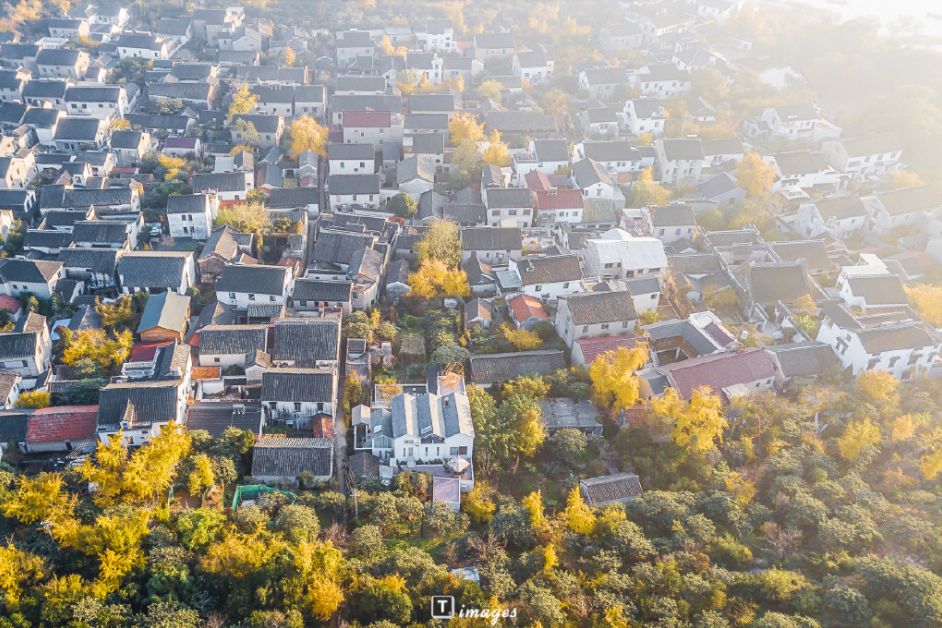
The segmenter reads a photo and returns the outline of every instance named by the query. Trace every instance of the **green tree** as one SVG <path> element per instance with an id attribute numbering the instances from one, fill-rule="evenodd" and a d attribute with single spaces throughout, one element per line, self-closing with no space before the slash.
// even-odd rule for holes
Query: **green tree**
<path id="1" fill-rule="evenodd" d="M 404 193 L 399 193 L 389 199 L 387 203 L 387 209 L 393 212 L 398 216 L 405 218 L 410 218 L 416 215 L 418 208 L 418 204 L 414 198 L 408 194 Z"/>

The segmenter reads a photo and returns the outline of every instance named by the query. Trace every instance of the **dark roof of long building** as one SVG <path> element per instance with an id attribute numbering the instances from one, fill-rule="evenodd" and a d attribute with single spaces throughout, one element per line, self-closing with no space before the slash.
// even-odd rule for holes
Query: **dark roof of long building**
<path id="1" fill-rule="evenodd" d="M 326 438 L 287 438 L 259 437 L 253 449 L 252 475 L 259 477 L 273 477 L 296 478 L 306 471 L 318 477 L 329 476 L 332 472 L 333 441 Z"/>
<path id="2" fill-rule="evenodd" d="M 274 348 L 271 357 L 277 362 L 292 361 L 296 367 L 313 368 L 318 362 L 338 360 L 340 340 L 340 326 L 338 321 L 331 319 L 300 319 L 283 319 L 276 322 L 274 328 Z"/>
<path id="3" fill-rule="evenodd" d="M 228 292 L 247 293 L 267 295 L 284 295 L 285 286 L 285 280 L 290 271 L 289 267 L 281 266 L 257 265 L 242 265 L 228 264 L 217 280 L 216 285 L 217 292 Z"/>
<path id="4" fill-rule="evenodd" d="M 262 381 L 261 398 L 263 402 L 274 401 L 297 403 L 298 402 L 320 402 L 324 403 L 333 402 L 335 379 L 335 371 L 331 369 L 293 368 L 271 368 L 262 373 Z"/>
<path id="5" fill-rule="evenodd" d="M 200 353 L 208 355 L 254 355 L 256 351 L 267 351 L 268 325 L 220 325 L 212 324 L 200 329 Z"/>
<path id="6" fill-rule="evenodd" d="M 546 374 L 566 367 L 565 358 L 561 350 L 538 350 L 509 353 L 473 355 L 470 359 L 471 377 L 472 382 L 478 384 L 488 384 L 507 381 L 525 375 L 537 375 Z"/>

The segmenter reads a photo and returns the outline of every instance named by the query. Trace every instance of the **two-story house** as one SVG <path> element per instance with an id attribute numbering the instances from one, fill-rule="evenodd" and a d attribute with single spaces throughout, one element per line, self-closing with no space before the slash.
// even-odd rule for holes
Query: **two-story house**
<path id="1" fill-rule="evenodd" d="M 293 278 L 290 267 L 254 264 L 248 265 L 228 264 L 216 282 L 217 299 L 222 303 L 244 309 L 251 303 L 265 302 L 286 303 L 293 287 Z"/>
<path id="2" fill-rule="evenodd" d="M 881 315 L 857 318 L 843 304 L 825 307 L 825 315 L 816 339 L 830 345 L 844 369 L 850 369 L 855 376 L 867 370 L 887 371 L 902 381 L 930 371 L 942 350 L 942 340 L 921 321 L 901 320 L 895 315 Z"/>
<path id="3" fill-rule="evenodd" d="M 661 277 L 669 265 L 662 241 L 658 238 L 634 236 L 620 228 L 615 228 L 604 233 L 598 238 L 590 238 L 585 241 L 583 254 L 587 276 L 602 279 L 618 279 L 651 276 Z"/>
<path id="4" fill-rule="evenodd" d="M 212 230 L 213 222 L 218 211 L 218 200 L 214 193 L 199 194 L 173 195 L 168 197 L 166 210 L 170 235 L 175 238 L 188 238 L 196 240 L 207 240 Z"/>
<path id="5" fill-rule="evenodd" d="M 634 331 L 638 316 L 635 310 L 631 293 L 626 290 L 606 290 L 572 295 L 559 298 L 554 323 L 557 332 L 570 349 L 576 340 L 589 337 L 612 336 L 629 334 Z"/>
<path id="6" fill-rule="evenodd" d="M 337 402 L 337 368 L 272 368 L 262 372 L 261 401 L 269 422 L 296 428 L 309 427 L 317 417 L 327 417 L 333 420 Z"/>

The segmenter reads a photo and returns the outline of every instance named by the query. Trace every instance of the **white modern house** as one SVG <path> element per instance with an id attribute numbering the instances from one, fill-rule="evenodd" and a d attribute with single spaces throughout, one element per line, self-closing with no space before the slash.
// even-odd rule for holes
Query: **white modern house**
<path id="1" fill-rule="evenodd" d="M 907 380 L 931 370 L 942 349 L 942 340 L 920 320 L 900 320 L 894 315 L 856 318 L 846 307 L 838 305 L 827 309 L 816 339 L 829 345 L 835 353 L 843 368 L 852 370 L 854 377 L 868 370 L 886 371 L 901 380 Z"/>
<path id="2" fill-rule="evenodd" d="M 620 228 L 615 228 L 604 233 L 598 238 L 590 238 L 585 242 L 584 257 L 586 275 L 597 279 L 615 279 L 651 276 L 661 277 L 663 273 L 669 266 L 663 243 L 659 238 L 634 236 Z"/>

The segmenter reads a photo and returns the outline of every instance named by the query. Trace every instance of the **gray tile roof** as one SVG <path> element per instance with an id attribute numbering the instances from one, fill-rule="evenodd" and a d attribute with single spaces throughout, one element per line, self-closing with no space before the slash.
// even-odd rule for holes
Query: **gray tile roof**
<path id="1" fill-rule="evenodd" d="M 544 375 L 566 367 L 566 362 L 563 352 L 559 350 L 538 350 L 511 353 L 472 355 L 470 359 L 471 381 L 476 384 L 487 385 L 498 382 L 504 382 L 525 375 Z"/>
<path id="2" fill-rule="evenodd" d="M 274 349 L 271 356 L 276 362 L 293 361 L 296 367 L 311 368 L 324 361 L 337 361 L 339 357 L 340 335 L 340 326 L 338 321 L 331 319 L 283 319 L 276 322 L 274 328 Z"/>
<path id="3" fill-rule="evenodd" d="M 263 372 L 262 379 L 261 399 L 265 402 L 273 401 L 288 402 L 310 402 L 333 403 L 334 389 L 336 382 L 336 371 L 332 369 L 292 368 L 273 368 Z"/>
<path id="4" fill-rule="evenodd" d="M 227 264 L 216 282 L 216 292 L 251 293 L 265 295 L 283 295 L 285 280 L 290 272 L 289 268 L 284 266 Z"/>
<path id="5" fill-rule="evenodd" d="M 330 195 L 373 194 L 379 194 L 380 188 L 380 177 L 376 174 L 333 174 L 328 176 L 327 187 Z"/>
<path id="6" fill-rule="evenodd" d="M 847 282 L 852 294 L 857 297 L 863 297 L 869 306 L 894 305 L 905 305 L 909 301 L 901 279 L 895 275 L 881 275 L 879 276 L 870 276 L 848 277 Z"/>
<path id="7" fill-rule="evenodd" d="M 634 307 L 631 295 L 627 290 L 615 291 L 597 292 L 573 295 L 565 298 L 572 317 L 573 324 L 577 326 L 619 322 L 637 320 L 638 317 Z"/>
<path id="8" fill-rule="evenodd" d="M 574 163 L 572 167 L 572 173 L 578 187 L 581 188 L 586 188 L 601 182 L 608 185 L 612 185 L 613 181 L 607 172 L 597 161 L 587 158 Z"/>
<path id="9" fill-rule="evenodd" d="M 313 249 L 313 261 L 343 265 L 349 265 L 353 254 L 367 246 L 372 246 L 374 237 L 370 234 L 334 229 L 324 229 L 319 232 Z"/>
<path id="10" fill-rule="evenodd" d="M 932 335 L 923 324 L 911 321 L 860 330 L 857 333 L 867 353 L 873 355 L 877 355 L 886 351 L 923 348 L 937 345 L 940 341 Z"/>
<path id="11" fill-rule="evenodd" d="M 27 260 L 21 259 L 0 260 L 0 274 L 6 282 L 18 282 L 41 283 L 48 282 L 58 272 L 63 268 L 61 262 L 55 261 Z"/>
<path id="12" fill-rule="evenodd" d="M 175 289 L 181 285 L 187 264 L 187 259 L 191 257 L 191 253 L 179 252 L 133 251 L 122 256 L 118 264 L 118 274 L 123 287 L 161 289 Z"/>
<path id="13" fill-rule="evenodd" d="M 519 251 L 522 246 L 521 229 L 516 227 L 495 227 L 486 226 L 482 227 L 471 227 L 461 229 L 459 233 L 463 251 L 488 251 L 492 250 L 505 251 Z"/>
<path id="14" fill-rule="evenodd" d="M 528 189 L 524 188 L 491 188 L 486 190 L 486 205 L 489 209 L 494 208 L 533 208 L 532 192 Z"/>
<path id="15" fill-rule="evenodd" d="M 542 257 L 524 257 L 517 264 L 518 272 L 524 285 L 529 285 L 571 281 L 577 281 L 583 278 L 582 270 L 577 256 L 570 254 Z"/>
<path id="16" fill-rule="evenodd" d="M 642 490 L 638 476 L 632 473 L 619 473 L 613 475 L 590 478 L 580 481 L 580 490 L 588 505 L 592 507 L 600 507 L 610 503 L 628 501 L 640 495 Z"/>
<path id="17" fill-rule="evenodd" d="M 306 471 L 318 477 L 330 476 L 332 472 L 333 450 L 333 441 L 325 438 L 282 438 L 262 436 L 258 438 L 253 449 L 252 475 L 256 477 L 296 478 Z"/>
<path id="18" fill-rule="evenodd" d="M 214 190 L 220 192 L 233 192 L 246 190 L 246 178 L 244 173 L 237 172 L 235 173 L 220 173 L 194 174 L 192 177 L 192 186 L 194 193 L 199 193 Z"/>
<path id="19" fill-rule="evenodd" d="M 184 213 L 201 214 L 207 211 L 209 196 L 204 194 L 187 194 L 183 195 L 172 195 L 167 198 L 167 214 L 180 214 Z"/>
<path id="20" fill-rule="evenodd" d="M 0 359 L 4 360 L 32 358 L 36 353 L 36 344 L 39 338 L 35 332 L 7 332 L 5 333 L 0 333 Z"/>
<path id="21" fill-rule="evenodd" d="M 835 354 L 830 346 L 821 342 L 810 342 L 768 346 L 766 350 L 772 353 L 777 361 L 782 374 L 785 378 L 814 376 L 822 374 L 831 369 L 839 368 L 839 363 Z"/>
<path id="22" fill-rule="evenodd" d="M 74 242 L 89 243 L 100 245 L 106 243 L 125 243 L 128 239 L 127 231 L 128 227 L 127 223 L 118 221 L 96 220 L 84 220 L 75 222 L 73 229 L 73 238 Z"/>
<path id="23" fill-rule="evenodd" d="M 770 305 L 779 301 L 790 303 L 803 296 L 811 293 L 806 271 L 801 262 L 785 264 L 755 264 L 749 267 L 748 274 L 748 283 L 752 300 L 756 303 L 762 305 Z"/>
<path id="24" fill-rule="evenodd" d="M 117 425 L 126 415 L 129 403 L 133 405 L 133 415 L 138 423 L 155 423 L 182 419 L 177 416 L 178 406 L 178 391 L 179 381 L 154 381 L 110 384 L 101 389 L 99 396 L 98 425 Z"/>
<path id="25" fill-rule="evenodd" d="M 268 325 L 223 325 L 211 324 L 200 330 L 200 353 L 207 355 L 254 355 L 256 351 L 267 351 Z"/>
<path id="26" fill-rule="evenodd" d="M 311 279 L 300 279 L 295 282 L 292 299 L 296 301 L 302 300 L 306 301 L 331 302 L 350 302 L 352 293 L 352 281 L 330 281 Z"/>

